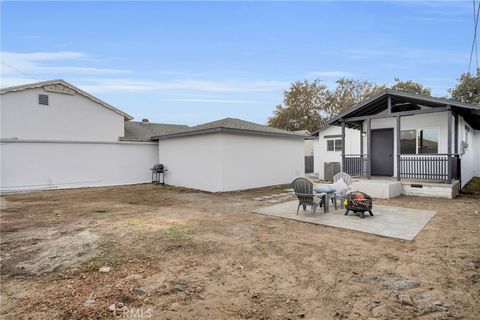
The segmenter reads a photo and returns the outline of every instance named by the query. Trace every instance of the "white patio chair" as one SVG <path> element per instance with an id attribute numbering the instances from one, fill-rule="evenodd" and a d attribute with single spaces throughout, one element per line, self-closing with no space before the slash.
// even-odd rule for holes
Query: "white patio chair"
<path id="1" fill-rule="evenodd" d="M 351 180 L 351 176 L 344 172 L 341 172 L 334 175 L 333 180 L 334 183 L 342 179 L 347 186 L 349 188 L 343 192 L 335 192 L 335 197 L 333 198 L 336 204 L 337 199 L 341 200 L 340 201 L 340 206 L 343 210 L 344 206 L 344 197 L 350 188 Z"/>

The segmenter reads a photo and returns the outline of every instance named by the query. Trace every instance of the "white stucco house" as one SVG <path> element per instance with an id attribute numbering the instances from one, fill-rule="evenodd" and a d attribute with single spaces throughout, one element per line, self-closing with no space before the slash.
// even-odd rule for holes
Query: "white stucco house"
<path id="1" fill-rule="evenodd" d="M 475 176 L 480 176 L 480 110 L 480 105 L 466 103 L 447 99 L 423 96 L 388 89 L 358 104 L 330 121 L 329 126 L 316 132 L 318 138 L 315 142 L 317 172 L 321 177 L 322 163 L 332 161 L 340 161 L 342 171 L 354 176 L 376 181 L 363 188 L 378 188 L 384 180 L 387 190 L 387 197 L 400 194 L 438 196 L 451 198 Z M 339 139 L 333 143 L 333 148 L 338 150 L 334 155 L 325 150 L 332 147 L 331 139 Z M 330 142 L 330 147 L 324 144 Z"/>
<path id="2" fill-rule="evenodd" d="M 119 185 L 151 182 L 151 166 L 162 162 L 169 170 L 165 180 L 167 184 L 188 187 L 212 192 L 238 190 L 288 183 L 304 173 L 304 135 L 272 128 L 238 119 L 227 119 L 195 127 L 176 125 L 133 121 L 131 116 L 82 90 L 62 80 L 53 80 L 1 89 L 0 96 L 1 129 L 0 134 L 0 191 L 5 192 L 32 190 Z"/>
<path id="3" fill-rule="evenodd" d="M 314 171 L 320 180 L 331 180 L 332 173 L 341 172 L 342 143 L 341 128 L 336 126 L 331 126 L 327 125 L 311 134 L 314 138 L 313 142 L 314 158 Z M 360 153 L 359 138 L 359 130 L 346 129 L 345 139 L 345 148 L 347 153 Z M 333 165 L 333 171 L 330 171 L 332 167 Z"/>

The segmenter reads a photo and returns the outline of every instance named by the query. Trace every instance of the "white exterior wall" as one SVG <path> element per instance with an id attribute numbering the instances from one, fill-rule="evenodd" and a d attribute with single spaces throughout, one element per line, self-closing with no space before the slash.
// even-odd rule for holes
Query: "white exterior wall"
<path id="1" fill-rule="evenodd" d="M 231 191 L 291 183 L 296 178 L 304 176 L 304 142 L 302 139 L 246 135 L 241 135 L 223 134 L 223 191 Z"/>
<path id="2" fill-rule="evenodd" d="M 474 162 L 476 165 L 475 171 L 475 175 L 476 177 L 480 177 L 480 130 L 475 130 L 474 133 L 474 137 L 475 141 L 474 148 L 476 156 L 474 160 Z"/>
<path id="3" fill-rule="evenodd" d="M 222 191 L 222 168 L 223 164 L 222 153 L 222 135 L 218 134 L 212 134 L 208 135 L 202 135 L 185 137 L 181 137 L 173 139 L 159 140 L 159 159 L 158 163 L 163 163 L 168 171 L 165 178 L 165 182 L 170 185 L 176 186 L 180 186 L 213 192 Z"/>
<path id="4" fill-rule="evenodd" d="M 289 183 L 297 177 L 304 176 L 304 147 L 303 140 L 245 135 L 237 135 L 221 133 L 176 138 L 163 140 L 159 140 L 159 163 L 163 163 L 169 171 L 166 176 L 166 184 L 180 186 L 213 192 L 231 191 Z"/>
<path id="5" fill-rule="evenodd" d="M 158 161 L 158 143 L 120 142 L 116 143 L 4 143 L 0 146 L 1 156 L 1 167 L 0 178 L 2 191 L 34 190 L 39 189 L 89 187 L 143 183 L 152 181 L 150 168 Z"/>
<path id="6" fill-rule="evenodd" d="M 474 176 L 480 176 L 480 135 L 479 131 L 474 129 L 464 121 L 463 117 L 459 116 L 459 120 L 458 125 L 459 125 L 458 134 L 459 141 L 458 142 L 459 147 L 458 151 L 461 157 L 461 177 L 462 189 Z M 463 149 L 462 148 L 462 142 L 469 142 L 468 143 L 468 147 Z M 468 132 L 465 128 L 466 126 L 470 128 Z M 466 135 L 468 136 L 466 141 Z"/>
<path id="7" fill-rule="evenodd" d="M 83 141 L 118 141 L 118 138 L 124 136 L 124 117 L 84 96 L 77 93 L 73 95 L 50 92 L 45 91 L 42 87 L 6 93 L 0 96 L 1 138 L 5 139 L 16 138 L 21 139 L 44 140 Z M 47 94 L 49 98 L 49 105 L 38 105 L 38 94 Z"/>
<path id="8" fill-rule="evenodd" d="M 325 136 L 337 135 L 341 135 L 341 127 L 337 126 L 331 126 L 319 132 L 319 137 L 314 140 L 314 148 L 315 152 L 314 157 L 314 172 L 318 174 L 320 180 L 324 180 L 324 162 L 337 162 L 341 163 L 341 151 L 327 151 L 327 140 L 334 139 L 339 139 L 342 137 L 334 138 L 325 138 Z M 345 133 L 345 154 L 360 154 L 360 131 L 346 128 Z M 366 152 L 366 145 L 364 145 L 364 152 Z"/>
<path id="9" fill-rule="evenodd" d="M 305 156 L 314 156 L 314 140 L 305 140 L 304 143 L 304 152 Z"/>

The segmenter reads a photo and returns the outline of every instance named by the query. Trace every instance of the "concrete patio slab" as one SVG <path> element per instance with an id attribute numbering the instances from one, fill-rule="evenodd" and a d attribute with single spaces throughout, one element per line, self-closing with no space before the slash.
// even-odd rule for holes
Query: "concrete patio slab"
<path id="1" fill-rule="evenodd" d="M 341 228 L 394 238 L 406 240 L 413 240 L 436 213 L 435 211 L 405 208 L 381 205 L 374 205 L 373 210 L 374 216 L 370 216 L 367 212 L 364 219 L 363 219 L 351 212 L 345 217 L 345 210 L 341 209 L 336 210 L 330 205 L 330 213 L 324 214 L 322 208 L 318 209 L 315 217 L 309 208 L 304 212 L 301 207 L 298 215 L 296 215 L 298 200 L 278 204 L 253 211 L 255 213 L 273 216 L 315 224 Z"/>

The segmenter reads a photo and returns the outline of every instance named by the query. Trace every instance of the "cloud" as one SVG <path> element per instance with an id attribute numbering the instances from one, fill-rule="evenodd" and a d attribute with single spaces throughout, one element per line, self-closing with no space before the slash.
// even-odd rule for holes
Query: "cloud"
<path id="1" fill-rule="evenodd" d="M 161 81 L 146 81 L 123 79 L 105 79 L 101 80 L 95 81 L 78 85 L 88 92 L 100 92 L 133 91 L 131 92 L 148 91 L 175 90 L 187 90 L 213 92 L 264 92 L 281 90 L 289 86 L 289 82 L 273 81 L 220 81 L 198 80 L 183 80 Z"/>
<path id="2" fill-rule="evenodd" d="M 353 74 L 348 72 L 342 71 L 313 71 L 315 72 L 310 72 L 308 73 L 310 76 L 328 78 L 335 78 L 348 77 L 352 77 L 355 75 Z"/>
<path id="3" fill-rule="evenodd" d="M 191 102 L 212 103 L 233 104 L 248 104 L 257 103 L 258 101 L 249 100 L 245 100 L 225 99 L 214 99 L 194 98 L 172 98 L 174 99 L 170 99 L 170 101 L 183 102 Z"/>
<path id="4" fill-rule="evenodd" d="M 58 65 L 59 62 L 67 61 L 74 62 L 82 62 L 82 64 L 94 61 L 89 55 L 83 52 L 69 51 L 45 52 L 37 52 L 23 53 L 2 51 L 0 54 L 0 59 L 3 63 L 2 71 L 2 75 L 7 74 L 16 74 L 20 71 L 27 74 L 87 74 L 91 75 L 106 74 L 127 74 L 132 72 L 128 70 L 105 68 L 100 68 L 84 66 Z M 51 65 L 51 63 L 58 63 L 55 65 Z"/>

